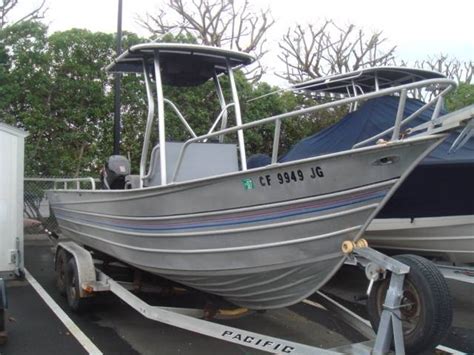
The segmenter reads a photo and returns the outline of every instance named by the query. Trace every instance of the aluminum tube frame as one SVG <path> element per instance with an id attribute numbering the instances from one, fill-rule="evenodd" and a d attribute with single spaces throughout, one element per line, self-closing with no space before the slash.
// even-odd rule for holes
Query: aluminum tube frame
<path id="1" fill-rule="evenodd" d="M 221 130 L 226 128 L 227 126 L 228 114 L 227 110 L 228 106 L 227 106 L 221 85 L 219 80 L 219 76 L 217 74 L 215 70 L 214 69 L 213 78 L 215 85 L 217 94 L 221 108 L 222 121 L 221 124 Z M 224 139 L 224 135 L 218 137 L 219 143 L 223 143 Z M 217 123 L 217 118 L 216 120 L 216 125 Z"/>
<path id="2" fill-rule="evenodd" d="M 357 90 L 356 86 L 353 79 L 352 81 L 351 79 L 353 93 L 355 98 L 356 96 L 357 98 Z M 357 101 L 352 104 L 354 105 L 351 105 L 351 111 L 353 111 L 357 110 L 358 106 L 358 101 Z"/>
<path id="3" fill-rule="evenodd" d="M 208 134 L 212 133 L 220 120 L 223 119 L 224 115 L 226 116 L 227 114 L 227 109 L 235 105 L 233 104 L 235 103 L 229 103 L 223 108 L 217 117 L 215 121 L 209 130 L 207 134 Z M 207 143 L 207 139 L 206 139 L 202 141 Z M 222 135 L 221 137 L 223 137 Z M 220 143 L 222 143 L 221 141 Z M 220 137 L 219 138 L 220 140 Z"/>
<path id="4" fill-rule="evenodd" d="M 172 179 L 174 181 L 180 168 L 183 155 L 189 144 L 220 135 L 240 131 L 276 121 L 278 119 L 287 119 L 296 116 L 303 115 L 307 113 L 315 112 L 352 103 L 361 100 L 365 100 L 390 94 L 401 91 L 403 89 L 413 89 L 428 86 L 434 84 L 444 84 L 449 87 L 442 91 L 444 95 L 456 87 L 455 81 L 448 79 L 430 79 L 419 82 L 406 84 L 397 87 L 383 89 L 377 92 L 373 92 L 354 97 L 345 98 L 334 102 L 330 102 L 319 105 L 272 116 L 255 121 L 243 124 L 208 134 L 202 135 L 196 138 L 192 138 L 185 142 L 181 149 Z M 373 140 L 377 136 L 373 136 L 366 140 L 365 142 Z M 360 142 L 352 147 L 355 148 L 364 143 Z M 240 113 L 240 105 L 238 110 Z"/>
<path id="5" fill-rule="evenodd" d="M 171 106 L 171 107 L 175 112 L 178 116 L 181 121 L 185 127 L 192 136 L 192 137 L 196 138 L 197 136 L 187 121 L 176 106 L 171 100 L 164 98 L 164 103 L 165 103 Z"/>
<path id="6" fill-rule="evenodd" d="M 451 89 L 455 87 L 455 81 L 448 79 L 431 79 L 423 82 L 406 84 L 396 88 L 389 88 L 355 97 L 346 98 L 338 101 L 325 103 L 317 106 L 314 106 L 269 117 L 237 126 L 229 128 L 209 134 L 204 135 L 188 140 L 185 144 L 201 141 L 206 138 L 210 138 L 222 134 L 232 133 L 239 130 L 242 130 L 254 127 L 273 122 L 278 119 L 286 119 L 292 117 L 323 110 L 351 103 L 356 101 L 365 100 L 390 94 L 395 92 L 399 92 L 402 88 L 412 89 L 425 86 L 431 83 L 438 83 L 441 81 L 452 85 Z"/>
<path id="7" fill-rule="evenodd" d="M 395 123 L 393 127 L 393 131 L 391 139 L 392 141 L 399 140 L 400 128 L 402 120 L 404 113 L 407 96 L 407 90 L 403 88 L 400 94 L 400 98 L 396 116 Z"/>
<path id="8" fill-rule="evenodd" d="M 155 49 L 154 54 L 154 58 L 155 80 L 156 89 L 158 122 L 158 132 L 160 148 L 160 160 L 161 186 L 167 185 L 167 163 L 166 158 L 165 125 L 164 100 L 162 84 L 160 63 L 159 58 L 159 51 Z"/>
<path id="9" fill-rule="evenodd" d="M 64 190 L 65 190 L 69 189 L 67 187 L 69 182 L 75 182 L 76 184 L 76 189 L 80 191 L 80 182 L 90 182 L 92 190 L 96 190 L 96 186 L 94 178 L 90 177 L 85 177 L 83 178 L 71 178 L 51 179 L 41 179 L 44 181 L 53 181 L 53 190 L 57 190 L 56 185 L 57 187 L 57 183 L 63 183 Z M 25 179 L 25 181 L 33 181 L 36 179 Z"/>
<path id="10" fill-rule="evenodd" d="M 278 158 L 279 145 L 281 126 L 281 121 L 282 120 L 278 119 L 275 122 L 275 127 L 273 145 L 271 163 L 274 164 L 276 163 Z"/>
<path id="11" fill-rule="evenodd" d="M 228 59 L 227 58 L 226 62 L 228 73 L 232 94 L 235 111 L 236 127 L 240 127 L 243 125 L 242 122 L 241 111 L 239 99 L 234 76 L 233 70 Z M 242 171 L 246 171 L 247 169 L 246 153 L 245 149 L 245 145 L 243 129 L 238 129 L 237 132 L 239 149 L 241 164 Z M 224 130 L 219 131 L 223 132 Z"/>
<path id="12" fill-rule="evenodd" d="M 142 148 L 142 152 L 140 162 L 139 178 L 140 188 L 143 188 L 144 181 L 146 173 L 146 164 L 148 152 L 153 121 L 155 109 L 155 106 L 152 89 L 151 78 L 150 79 L 151 74 L 149 70 L 145 60 L 143 60 L 143 71 L 145 82 L 146 91 L 147 95 L 148 107 L 147 121 L 145 131 L 144 140 Z"/>
<path id="13" fill-rule="evenodd" d="M 434 111 L 431 119 L 434 120 L 437 118 L 438 118 L 440 112 L 443 105 L 443 98 L 440 96 L 438 96 L 438 97 Z"/>
<path id="14" fill-rule="evenodd" d="M 437 99 L 442 97 L 450 91 L 451 87 L 445 89 L 434 98 L 430 101 L 426 103 L 421 107 L 409 116 L 401 121 L 400 126 L 402 126 L 415 118 L 424 111 L 430 107 L 437 102 Z M 389 133 L 393 131 L 394 127 L 390 128 L 376 135 L 368 138 L 354 145 L 353 148 L 357 148 L 362 146 L 376 139 L 380 138 Z"/>

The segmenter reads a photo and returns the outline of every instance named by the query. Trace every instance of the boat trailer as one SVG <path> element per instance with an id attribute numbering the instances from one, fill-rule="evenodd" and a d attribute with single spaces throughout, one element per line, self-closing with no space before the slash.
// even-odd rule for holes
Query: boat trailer
<path id="1" fill-rule="evenodd" d="M 435 264 L 446 279 L 454 280 L 457 281 L 470 284 L 474 284 L 474 266 L 469 265 L 455 266 L 449 265 L 445 263 L 437 262 Z"/>
<path id="2" fill-rule="evenodd" d="M 365 266 L 366 275 L 370 281 L 368 292 L 381 275 L 385 275 L 387 271 L 391 272 L 390 284 L 386 295 L 378 329 L 375 340 L 328 349 L 324 349 L 219 324 L 203 319 L 206 311 L 199 309 L 167 307 L 149 305 L 130 291 L 123 285 L 97 268 L 90 252 L 72 241 L 58 243 L 56 250 L 56 268 L 58 275 L 58 287 L 65 286 L 66 295 L 70 306 L 77 309 L 83 301 L 99 292 L 111 292 L 137 311 L 147 318 L 173 326 L 244 346 L 272 353 L 289 354 L 360 354 L 389 354 L 392 343 L 397 355 L 405 352 L 400 310 L 404 279 L 410 270 L 408 266 L 369 247 L 366 241 L 362 239 L 356 242 L 347 241 L 342 244 L 343 251 L 351 261 Z M 68 276 L 64 266 L 64 254 L 75 266 L 72 271 L 73 275 Z"/>

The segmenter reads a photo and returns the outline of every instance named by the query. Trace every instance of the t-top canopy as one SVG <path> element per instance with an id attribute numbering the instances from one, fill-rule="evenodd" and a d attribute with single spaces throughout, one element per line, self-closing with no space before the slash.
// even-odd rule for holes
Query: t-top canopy
<path id="1" fill-rule="evenodd" d="M 246 65 L 253 63 L 254 59 L 250 54 L 215 47 L 191 44 L 167 43 L 147 43 L 133 46 L 122 54 L 105 69 L 112 72 L 122 72 L 143 73 L 143 60 L 153 69 L 153 60 L 155 52 L 158 53 L 163 83 L 175 86 L 193 86 L 201 84 L 213 77 L 214 71 L 218 74 L 227 70 L 227 60 L 231 67 Z"/>
<path id="2" fill-rule="evenodd" d="M 374 91 L 381 89 L 407 84 L 428 79 L 435 79 L 446 78 L 440 73 L 432 71 L 417 69 L 413 69 L 402 67 L 388 67 L 378 67 L 363 69 L 356 71 L 319 78 L 294 85 L 292 89 L 301 90 L 305 90 L 327 92 L 332 93 L 349 94 L 353 95 L 353 85 L 355 85 L 360 94 L 361 89 L 365 93 Z"/>

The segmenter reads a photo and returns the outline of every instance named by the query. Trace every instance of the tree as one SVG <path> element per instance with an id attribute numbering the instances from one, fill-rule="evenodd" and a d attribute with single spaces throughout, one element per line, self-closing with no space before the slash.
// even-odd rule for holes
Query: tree
<path id="1" fill-rule="evenodd" d="M 42 119 L 47 111 L 49 96 L 49 61 L 45 51 L 47 44 L 46 27 L 38 22 L 22 22 L 9 26 L 0 31 L 0 50 L 2 54 L 2 62 L 0 68 L 2 83 L 0 87 L 0 107 L 1 119 L 7 123 L 20 127 L 29 129 L 31 126 L 30 135 L 26 147 L 26 170 L 35 169 L 38 163 L 37 154 L 41 147 L 40 138 L 45 130 L 49 129 L 49 122 Z"/>
<path id="2" fill-rule="evenodd" d="M 331 20 L 327 20 L 317 25 L 297 26 L 289 28 L 279 44 L 281 52 L 278 58 L 285 64 L 285 71 L 277 75 L 291 83 L 295 83 L 310 79 L 357 70 L 362 68 L 393 63 L 396 46 L 385 48 L 386 39 L 382 37 L 382 32 L 374 32 L 367 36 L 363 29 L 359 28 L 352 24 L 345 26 L 339 26 Z"/>
<path id="3" fill-rule="evenodd" d="M 413 65 L 416 68 L 430 70 L 439 72 L 443 74 L 447 77 L 455 80 L 459 83 L 469 84 L 473 82 L 474 76 L 474 61 L 463 61 L 445 54 L 442 54 L 430 56 L 425 59 L 415 61 Z M 401 61 L 401 65 L 406 66 L 410 66 L 409 62 Z"/>
<path id="4" fill-rule="evenodd" d="M 106 157 L 112 153 L 112 123 L 113 101 L 111 76 L 102 69 L 113 60 L 115 41 L 114 35 L 75 29 L 47 36 L 47 27 L 37 22 L 29 22 L 25 21 L 8 27 L 0 32 L 2 65 L 0 71 L 3 80 L 0 89 L 0 117 L 4 122 L 26 129 L 30 134 L 26 142 L 25 153 L 26 174 L 37 176 L 71 176 L 88 173 L 96 174 Z M 146 116 L 143 101 L 136 98 L 141 86 L 138 78 L 133 75 L 124 78 L 123 91 L 123 101 L 124 143 L 128 151 L 139 151 L 136 133 Z M 125 33 L 124 44 L 129 45 L 144 41 L 135 35 Z"/>
<path id="5" fill-rule="evenodd" d="M 47 11 L 46 4 L 46 0 L 42 0 L 35 5 L 31 6 L 29 10 L 25 13 L 21 14 L 19 18 L 17 18 L 11 23 L 9 23 L 10 19 L 9 16 L 12 12 L 19 5 L 19 0 L 0 0 L 0 30 L 4 28 L 8 25 L 15 25 L 25 21 L 38 20 L 44 18 L 45 12 Z"/>
<path id="6" fill-rule="evenodd" d="M 7 84 L 4 88 L 8 93 L 7 100 L 3 101 L 0 108 L 5 121 L 28 130 L 30 134 L 25 149 L 25 164 L 27 174 L 52 176 L 77 175 L 83 164 L 85 157 L 95 155 L 96 151 L 93 147 L 101 125 L 100 119 L 104 119 L 110 109 L 104 84 L 107 75 L 99 76 L 113 49 L 113 35 L 95 36 L 86 30 L 73 30 L 53 34 L 48 39 L 46 26 L 36 22 L 23 22 L 9 27 L 4 31 L 3 41 L 8 49 Z"/>
<path id="7" fill-rule="evenodd" d="M 199 43 L 212 46 L 224 47 L 250 53 L 256 57 L 256 65 L 250 67 L 246 73 L 248 78 L 254 82 L 260 79 L 265 70 L 260 61 L 266 52 L 265 45 L 266 41 L 265 34 L 274 23 L 269 10 L 260 10 L 258 14 L 253 13 L 248 0 L 169 0 L 165 8 L 156 15 L 147 13 L 145 18 L 139 18 L 138 22 L 151 33 L 154 38 L 159 38 L 167 34 L 192 36 Z"/>
<path id="8" fill-rule="evenodd" d="M 446 97 L 446 106 L 447 110 L 451 112 L 462 108 L 474 104 L 474 84 L 460 83 L 457 89 L 451 93 Z"/>

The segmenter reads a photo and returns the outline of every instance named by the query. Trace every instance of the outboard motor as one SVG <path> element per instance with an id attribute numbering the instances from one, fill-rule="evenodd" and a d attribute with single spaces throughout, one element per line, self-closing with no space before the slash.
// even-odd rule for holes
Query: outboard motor
<path id="1" fill-rule="evenodd" d="M 104 189 L 124 189 L 125 185 L 125 177 L 130 174 L 130 163 L 126 157 L 119 155 L 110 156 L 101 172 L 101 180 Z"/>

